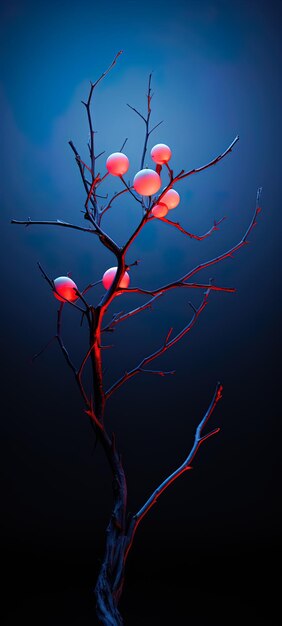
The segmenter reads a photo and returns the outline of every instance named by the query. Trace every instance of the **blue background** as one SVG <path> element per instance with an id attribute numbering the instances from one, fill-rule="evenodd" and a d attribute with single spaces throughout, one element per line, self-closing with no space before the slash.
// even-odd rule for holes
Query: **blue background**
<path id="1" fill-rule="evenodd" d="M 175 378 L 135 377 L 108 402 L 107 418 L 110 430 L 115 430 L 128 475 L 130 507 L 133 511 L 143 503 L 154 487 L 184 459 L 193 442 L 194 430 L 208 404 L 218 378 L 224 385 L 224 397 L 213 418 L 213 425 L 222 427 L 219 435 L 204 446 L 194 464 L 194 471 L 183 477 L 165 495 L 139 528 L 128 566 L 122 609 L 126 625 L 153 624 L 193 625 L 238 623 L 243 614 L 246 623 L 254 624 L 265 611 L 265 623 L 272 625 L 270 588 L 276 585 L 270 561 L 277 556 L 279 541 L 279 382 L 278 375 L 281 298 L 279 289 L 281 222 L 281 79 L 280 2 L 249 2 L 115 2 L 99 3 L 82 0 L 78 2 L 1 2 L 1 149 L 2 385 L 1 455 L 3 488 L 1 526 L 5 600 L 3 612 L 5 626 L 16 624 L 21 619 L 52 626 L 93 623 L 92 589 L 103 548 L 103 538 L 111 503 L 111 479 L 99 447 L 94 451 L 92 433 L 70 372 L 55 343 L 31 366 L 31 357 L 54 335 L 57 305 L 36 267 L 38 259 L 52 278 L 70 272 L 80 288 L 99 278 L 114 260 L 96 239 L 81 233 L 35 226 L 27 229 L 10 225 L 10 219 L 64 219 L 85 225 L 81 211 L 85 198 L 68 140 L 72 139 L 83 157 L 87 158 L 88 127 L 82 100 L 88 96 L 89 80 L 95 80 L 108 66 L 119 49 L 125 50 L 114 69 L 96 91 L 93 113 L 98 152 L 106 150 L 100 161 L 101 172 L 105 171 L 105 158 L 128 138 L 125 151 L 130 160 L 129 178 L 139 169 L 144 133 L 142 122 L 125 104 L 129 103 L 145 113 L 148 75 L 153 70 L 152 124 L 165 120 L 150 139 L 149 148 L 158 142 L 169 143 L 173 152 L 172 164 L 175 171 L 201 166 L 226 148 L 238 132 L 241 138 L 231 155 L 215 167 L 178 184 L 181 202 L 173 215 L 187 229 L 200 234 L 210 228 L 214 218 L 229 217 L 212 237 L 199 243 L 155 220 L 133 246 L 128 263 L 141 258 L 140 266 L 132 269 L 131 284 L 150 289 L 180 276 L 201 261 L 221 253 L 241 239 L 253 215 L 257 186 L 263 186 L 263 209 L 249 244 L 233 258 L 198 276 L 205 282 L 212 275 L 217 284 L 237 287 L 236 295 L 215 293 L 193 331 L 160 361 L 160 367 L 178 370 Z M 107 385 L 161 344 L 170 325 L 180 331 L 190 316 L 188 301 L 200 303 L 200 292 L 168 293 L 151 311 L 120 326 L 112 338 L 116 348 L 105 352 Z M 138 224 L 139 206 L 123 195 L 104 219 L 104 227 L 121 244 Z M 74 359 L 78 362 L 87 346 L 86 330 L 80 327 L 76 314 L 70 309 L 64 321 L 64 337 Z M 124 298 L 122 306 L 131 308 L 145 302 L 142 296 Z M 119 189 L 119 181 L 107 179 L 104 189 L 109 193 Z M 98 288 L 92 302 L 96 303 L 103 290 Z"/>

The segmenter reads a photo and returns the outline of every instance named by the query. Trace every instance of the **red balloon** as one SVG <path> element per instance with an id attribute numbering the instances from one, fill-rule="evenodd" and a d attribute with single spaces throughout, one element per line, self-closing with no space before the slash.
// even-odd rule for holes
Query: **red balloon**
<path id="1" fill-rule="evenodd" d="M 170 160 L 171 156 L 171 149 L 166 144 L 160 143 L 161 144 L 157 144 L 152 148 L 151 153 L 151 157 L 154 162 L 158 164 L 162 164 L 166 163 Z"/>
<path id="2" fill-rule="evenodd" d="M 78 296 L 74 290 L 77 290 L 77 286 L 74 281 L 70 278 L 66 276 L 62 276 L 54 279 L 54 285 L 57 291 L 53 291 L 55 297 L 59 300 L 64 302 L 67 301 L 72 302 L 77 300 Z"/>
<path id="3" fill-rule="evenodd" d="M 166 204 L 162 202 L 158 202 L 152 209 L 152 214 L 156 217 L 162 217 L 166 216 L 168 212 L 168 208 Z"/>
<path id="4" fill-rule="evenodd" d="M 162 201 L 166 204 L 169 210 L 173 209 L 174 208 L 179 205 L 180 200 L 180 196 L 177 191 L 173 189 L 169 189 L 162 197 Z"/>
<path id="5" fill-rule="evenodd" d="M 109 173 L 115 176 L 121 176 L 127 172 L 129 168 L 129 161 L 128 157 L 124 154 L 120 152 L 117 152 L 112 154 L 107 158 L 106 165 L 107 169 Z"/>
<path id="6" fill-rule="evenodd" d="M 158 173 L 151 169 L 141 169 L 135 176 L 133 182 L 134 189 L 141 195 L 146 196 L 150 196 L 156 193 L 160 189 L 161 183 L 161 179 Z"/>
<path id="7" fill-rule="evenodd" d="M 115 278 L 118 267 L 110 267 L 104 274 L 102 280 L 103 286 L 108 290 L 111 286 Z M 129 274 L 126 271 L 123 277 L 120 282 L 119 287 L 123 288 L 127 288 L 129 286 L 130 280 Z"/>

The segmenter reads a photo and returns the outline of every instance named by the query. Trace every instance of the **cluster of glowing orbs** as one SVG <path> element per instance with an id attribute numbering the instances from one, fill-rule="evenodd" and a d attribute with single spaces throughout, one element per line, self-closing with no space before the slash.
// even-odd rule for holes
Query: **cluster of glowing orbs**
<path id="1" fill-rule="evenodd" d="M 170 210 L 174 208 L 179 205 L 180 200 L 180 196 L 177 191 L 176 192 L 174 189 L 170 189 L 162 196 L 161 201 L 167 205 L 168 210 Z"/>
<path id="2" fill-rule="evenodd" d="M 73 280 L 67 276 L 62 276 L 54 279 L 54 284 L 56 291 L 53 291 L 55 297 L 59 300 L 64 302 L 67 301 L 72 302 L 77 300 L 78 296 L 76 292 L 77 286 Z"/>
<path id="3" fill-rule="evenodd" d="M 135 190 L 139 195 L 146 196 L 151 196 L 156 193 L 160 189 L 161 185 L 161 179 L 158 173 L 151 169 L 143 169 L 136 173 L 133 180 L 133 186 Z"/>
<path id="4" fill-rule="evenodd" d="M 129 160 L 127 156 L 123 153 L 119 152 L 112 153 L 107 159 L 106 164 L 107 171 L 114 176 L 122 176 L 128 171 L 129 167 Z"/>
<path id="5" fill-rule="evenodd" d="M 102 281 L 104 288 L 108 290 L 111 286 L 115 278 L 118 267 L 110 267 L 103 275 Z M 119 287 L 123 288 L 127 288 L 128 287 L 130 282 L 130 278 L 129 273 L 125 272 L 119 284 Z"/>
<path id="6" fill-rule="evenodd" d="M 161 165 L 166 163 L 170 160 L 171 156 L 171 149 L 166 144 L 160 143 L 161 144 L 157 144 L 152 148 L 151 153 L 151 157 L 154 162 Z"/>
<path id="7" fill-rule="evenodd" d="M 153 206 L 151 213 L 155 216 L 153 217 L 164 217 L 166 216 L 168 212 L 168 208 L 166 204 L 162 202 L 160 202 Z"/>

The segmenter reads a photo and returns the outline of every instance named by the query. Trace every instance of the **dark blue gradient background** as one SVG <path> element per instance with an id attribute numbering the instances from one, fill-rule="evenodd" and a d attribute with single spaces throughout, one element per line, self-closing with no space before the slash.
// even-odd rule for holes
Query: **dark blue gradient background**
<path id="1" fill-rule="evenodd" d="M 130 510 L 141 505 L 155 486 L 182 461 L 193 441 L 194 429 L 207 406 L 218 378 L 224 385 L 224 397 L 212 421 L 222 428 L 219 435 L 204 446 L 194 464 L 194 471 L 181 478 L 150 513 L 139 530 L 129 562 L 122 606 L 126 626 L 152 625 L 195 626 L 238 624 L 278 624 L 271 615 L 275 583 L 272 561 L 278 558 L 280 515 L 280 422 L 278 409 L 280 353 L 278 348 L 281 304 L 279 281 L 281 229 L 281 81 L 280 2 L 193 2 L 176 0 L 172 2 L 32 2 L 1 2 L 1 231 L 2 352 L 1 433 L 2 455 L 1 567 L 5 582 L 2 625 L 11 626 L 22 622 L 52 626 L 84 626 L 95 623 L 91 596 L 111 503 L 110 476 L 99 447 L 93 452 L 94 440 L 75 385 L 55 343 L 33 366 L 29 360 L 54 333 L 57 305 L 36 267 L 38 259 L 52 277 L 70 272 L 80 288 L 97 279 L 114 261 L 97 240 L 77 232 L 36 227 L 27 229 L 10 225 L 10 218 L 64 219 L 81 223 L 84 194 L 68 142 L 71 138 L 86 159 L 88 133 L 85 111 L 80 101 L 87 97 L 90 79 L 95 80 L 110 63 L 119 48 L 125 50 L 117 65 L 95 94 L 95 118 L 97 150 L 118 151 L 126 136 L 131 177 L 139 167 L 144 131 L 141 120 L 125 106 L 127 102 L 144 111 L 148 75 L 152 70 L 154 91 L 152 123 L 165 119 L 148 146 L 163 140 L 172 147 L 174 171 L 200 166 L 225 149 L 238 132 L 240 140 L 233 152 L 216 167 L 180 183 L 181 204 L 174 214 L 187 229 L 201 234 L 225 214 L 228 218 L 211 238 L 202 242 L 191 241 L 162 223 L 151 223 L 135 244 L 128 261 L 143 260 L 132 272 L 132 284 L 151 288 L 180 276 L 189 268 L 237 243 L 253 215 L 257 186 L 263 185 L 263 211 L 250 242 L 235 258 L 201 275 L 203 281 L 213 276 L 218 284 L 237 287 L 236 295 L 214 294 L 193 332 L 160 361 L 160 367 L 177 370 L 177 375 L 168 379 L 135 377 L 110 400 L 107 413 L 109 428 L 115 430 L 128 475 Z M 169 327 L 183 328 L 190 314 L 188 300 L 199 303 L 200 293 L 168 293 L 154 309 L 120 327 L 114 335 L 115 350 L 105 352 L 106 376 L 108 383 L 160 345 Z M 127 199 L 115 205 L 103 224 L 118 242 L 123 242 L 139 220 L 138 206 Z M 67 312 L 63 334 L 75 361 L 82 357 L 88 338 L 73 311 Z M 128 308 L 144 301 L 140 296 L 128 299 Z M 119 190 L 118 181 L 112 180 L 106 190 Z"/>

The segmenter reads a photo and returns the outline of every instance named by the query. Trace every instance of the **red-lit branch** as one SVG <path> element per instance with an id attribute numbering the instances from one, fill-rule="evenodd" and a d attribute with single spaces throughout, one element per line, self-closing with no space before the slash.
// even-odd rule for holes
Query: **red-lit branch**
<path id="1" fill-rule="evenodd" d="M 242 247 L 248 243 L 247 239 L 256 224 L 256 218 L 261 210 L 260 205 L 260 200 L 262 189 L 260 186 L 257 191 L 255 212 L 251 221 L 244 235 L 238 244 L 237 244 L 224 253 L 214 258 L 200 264 L 191 270 L 177 281 L 164 285 L 157 289 L 153 290 L 147 290 L 139 288 L 134 288 L 120 289 L 120 292 L 148 294 L 153 296 L 159 293 L 165 293 L 165 292 L 178 287 L 203 288 L 209 288 L 216 291 L 234 292 L 236 289 L 220 287 L 213 285 L 203 285 L 196 283 L 188 283 L 186 282 L 194 275 L 210 266 L 218 263 L 227 258 L 232 258 L 235 253 Z M 146 215 L 141 222 L 142 224 L 146 219 Z M 129 246 L 127 243 L 127 249 Z"/>
<path id="2" fill-rule="evenodd" d="M 91 283 L 82 291 L 82 295 L 83 295 L 89 291 L 89 290 L 102 283 L 102 280 L 98 280 L 93 283 Z"/>
<path id="3" fill-rule="evenodd" d="M 211 285 L 196 283 L 187 283 L 183 281 L 176 281 L 171 283 L 170 283 L 154 290 L 148 290 L 140 288 L 119 288 L 120 293 L 134 293 L 145 294 L 155 296 L 161 293 L 164 293 L 170 290 L 177 288 L 209 289 L 216 291 L 221 291 L 230 293 L 234 293 L 236 289 L 232 288 L 223 287 L 211 284 Z"/>
<path id="4" fill-rule="evenodd" d="M 201 235 L 196 235 L 187 231 L 177 222 L 172 221 L 168 219 L 165 217 L 159 217 L 156 219 L 158 219 L 164 222 L 177 229 L 185 235 L 192 239 L 195 239 L 199 241 L 203 240 L 210 236 L 213 232 L 218 230 L 218 227 L 221 222 L 225 219 L 227 219 L 225 217 L 221 218 L 218 222 L 214 221 L 214 224 L 205 234 Z M 153 217 L 149 217 L 148 222 L 156 218 Z"/>
<path id="5" fill-rule="evenodd" d="M 231 152 L 234 146 L 237 142 L 239 140 L 239 136 L 237 135 L 226 150 L 222 153 L 210 161 L 206 164 L 198 168 L 194 168 L 186 172 L 183 170 L 177 175 L 174 178 L 172 169 L 167 165 L 167 168 L 170 174 L 170 183 L 160 195 L 157 201 L 160 201 L 165 193 L 169 189 L 177 182 L 194 174 L 199 173 L 209 168 L 218 163 L 226 156 Z"/>
<path id="6" fill-rule="evenodd" d="M 217 404 L 221 398 L 223 388 L 221 384 L 217 383 L 214 395 L 206 413 L 196 429 L 194 443 L 191 450 L 182 464 L 159 485 L 148 499 L 143 506 L 132 518 L 127 536 L 127 548 L 125 554 L 125 561 L 127 557 L 137 528 L 139 524 L 152 507 L 153 505 L 157 503 L 158 499 L 175 480 L 186 471 L 192 469 L 191 464 L 202 443 L 214 435 L 218 433 L 220 429 L 216 428 L 204 435 L 203 436 L 203 431 Z"/>
<path id="7" fill-rule="evenodd" d="M 202 166 L 198 168 L 194 168 L 188 172 L 184 172 L 177 176 L 177 180 L 181 180 L 192 175 L 192 174 L 199 173 L 212 166 L 217 164 L 218 163 L 226 156 L 231 152 L 234 146 L 237 142 L 239 140 L 239 136 L 237 135 L 231 143 L 229 147 L 222 153 L 203 166 Z"/>
<path id="8" fill-rule="evenodd" d="M 198 173 L 215 164 L 222 160 L 226 155 L 230 153 L 236 142 L 238 141 L 239 137 L 237 136 L 226 150 L 222 154 L 215 158 L 207 164 L 199 168 L 195 168 L 185 173 L 183 169 L 175 178 L 172 178 L 168 186 L 161 193 L 156 201 L 160 202 L 162 198 L 168 189 L 172 188 L 173 184 L 179 180 L 188 176 L 194 173 Z M 149 213 L 151 207 L 151 203 L 150 201 L 145 214 L 142 218 L 139 224 L 135 230 L 121 250 L 123 256 L 124 256 L 143 228 L 147 222 L 150 218 Z M 185 280 L 185 276 L 184 278 L 176 282 L 182 282 Z M 150 96 L 148 96 L 148 102 L 150 107 Z M 144 150 L 146 148 L 147 144 L 145 140 Z M 149 94 L 150 92 L 150 80 L 149 82 Z M 222 258 L 218 257 L 218 262 Z M 217 261 L 213 260 L 210 264 Z"/>
<path id="9" fill-rule="evenodd" d="M 256 206 L 254 214 L 252 219 L 244 235 L 238 244 L 234 246 L 226 252 L 212 259 L 200 264 L 187 273 L 181 280 L 185 281 L 189 279 L 200 271 L 210 266 L 220 262 L 227 258 L 233 258 L 233 256 L 240 248 L 249 243 L 247 239 L 256 224 L 256 219 L 258 215 L 261 210 L 260 203 L 262 188 L 260 187 L 257 191 L 256 202 Z"/>
<path id="10" fill-rule="evenodd" d="M 111 208 L 112 204 L 117 198 L 123 194 L 128 192 L 130 190 L 126 188 L 118 192 L 113 195 L 113 196 L 104 208 L 101 209 L 100 214 L 100 220 L 106 212 Z"/>
<path id="11" fill-rule="evenodd" d="M 143 305 L 132 310 L 124 314 L 121 312 L 114 315 L 111 321 L 108 325 L 103 328 L 103 332 L 109 331 L 107 332 L 109 332 L 113 331 L 115 326 L 121 322 L 126 320 L 147 309 L 152 309 L 152 306 L 155 301 L 161 296 L 162 296 L 162 292 L 161 292 L 156 296 L 155 296 L 148 301 L 148 302 Z"/>
<path id="12" fill-rule="evenodd" d="M 210 285 L 198 309 L 193 306 L 194 314 L 190 321 L 175 337 L 171 339 L 172 329 L 170 329 L 162 346 L 152 354 L 146 357 L 134 368 L 130 372 L 125 372 L 123 376 L 110 387 L 106 393 L 106 400 L 120 387 L 129 380 L 138 374 L 144 372 L 146 366 L 154 360 L 159 357 L 179 341 L 191 330 L 199 316 L 206 306 L 210 292 Z M 163 375 L 165 375 L 164 371 Z"/>

